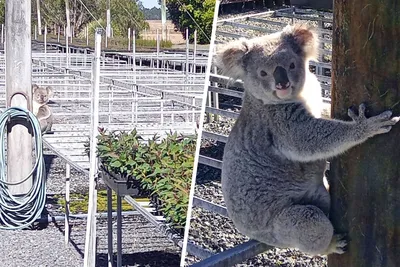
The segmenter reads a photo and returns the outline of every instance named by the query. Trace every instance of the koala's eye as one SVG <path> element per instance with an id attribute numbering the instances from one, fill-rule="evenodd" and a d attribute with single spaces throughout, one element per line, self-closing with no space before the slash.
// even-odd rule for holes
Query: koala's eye
<path id="1" fill-rule="evenodd" d="M 260 76 L 264 77 L 267 76 L 267 72 L 266 72 L 262 70 L 260 72 Z"/>
<path id="2" fill-rule="evenodd" d="M 290 69 L 294 69 L 295 68 L 295 64 L 293 63 L 290 64 Z"/>

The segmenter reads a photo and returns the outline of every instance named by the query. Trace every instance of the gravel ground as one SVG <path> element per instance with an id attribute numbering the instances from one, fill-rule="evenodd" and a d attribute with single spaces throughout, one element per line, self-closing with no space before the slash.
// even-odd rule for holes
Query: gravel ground
<path id="1" fill-rule="evenodd" d="M 33 230 L 0 231 L 0 262 L 0 266 L 17 267 L 23 266 L 74 267 L 83 266 L 83 257 L 86 227 L 86 220 L 71 220 L 71 241 L 70 246 L 66 248 L 64 244 L 64 222 L 51 223 L 47 225 L 41 225 Z M 123 237 L 123 266 L 153 266 L 166 267 L 179 266 L 181 249 L 168 239 L 141 215 L 124 216 L 122 229 Z M 61 215 L 60 210 L 53 198 L 54 194 L 65 194 L 65 163 L 59 158 L 50 154 L 46 150 L 46 166 L 48 170 L 47 185 L 47 196 L 46 211 L 51 215 Z M 98 219 L 97 224 L 97 235 L 98 239 L 97 262 L 96 266 L 100 267 L 107 266 L 107 219 Z M 71 169 L 71 192 L 86 193 L 88 189 L 87 177 Z M 114 217 L 113 230 L 114 254 L 116 250 L 116 221 Z M 114 258 L 116 262 L 116 253 Z"/>
<path id="2" fill-rule="evenodd" d="M 230 219 L 200 208 L 193 208 L 189 234 L 189 240 L 195 244 L 216 253 L 226 250 L 249 240 L 249 239 L 238 232 Z M 313 257 L 302 253 L 294 249 L 280 249 L 276 248 L 247 260 L 235 266 L 269 266 L 312 267 L 316 266 L 321 267 L 327 266 L 326 257 L 321 257 L 317 256 Z M 217 169 L 203 165 L 199 165 L 197 172 L 195 191 L 195 196 L 199 197 L 217 204 L 224 206 L 224 202 L 221 187 L 220 178 L 221 172 Z M 219 116 L 219 121 L 204 124 L 204 130 L 215 133 L 222 134 L 227 136 L 230 132 L 235 120 L 221 116 Z M 221 160 L 223 154 L 224 144 L 213 140 L 202 140 L 201 154 L 210 157 Z M 241 100 L 232 98 L 227 98 L 221 95 L 219 98 L 221 109 L 238 112 L 240 111 Z M 225 25 L 219 26 L 217 30 L 250 36 L 258 36 L 266 34 L 250 30 Z M 272 30 L 277 31 L 281 29 L 275 25 L 268 25 L 250 21 L 241 20 L 237 22 L 259 26 Z M 223 15 L 218 19 L 225 19 L 255 13 L 254 11 L 231 15 Z M 201 260 L 189 254 L 186 258 L 186 265 L 190 265 Z M 288 18 L 272 18 L 268 20 L 289 24 L 293 21 Z M 233 38 L 222 36 L 217 36 L 216 40 L 223 42 L 233 40 Z"/>

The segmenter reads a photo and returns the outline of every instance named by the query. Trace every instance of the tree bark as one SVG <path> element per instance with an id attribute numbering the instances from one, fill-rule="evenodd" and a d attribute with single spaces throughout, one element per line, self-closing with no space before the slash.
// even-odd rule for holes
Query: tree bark
<path id="1" fill-rule="evenodd" d="M 387 134 L 376 136 L 345 154 L 332 160 L 329 175 L 332 202 L 331 219 L 337 232 L 347 233 L 350 240 L 347 253 L 340 255 L 332 255 L 328 257 L 328 266 L 333 267 L 370 267 L 400 266 L 400 127 L 399 123 Z M 392 109 L 395 116 L 400 116 L 400 5 L 397 1 L 383 0 L 355 0 L 351 1 L 335 0 L 334 10 L 332 77 L 332 117 L 340 119 L 350 120 L 347 115 L 347 108 L 352 105 L 357 106 L 364 101 L 367 105 L 367 116 L 376 115 L 387 109 Z"/>

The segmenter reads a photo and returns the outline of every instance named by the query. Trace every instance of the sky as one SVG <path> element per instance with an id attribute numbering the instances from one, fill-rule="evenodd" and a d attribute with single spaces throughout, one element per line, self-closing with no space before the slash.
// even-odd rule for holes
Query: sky
<path id="1" fill-rule="evenodd" d="M 141 1 L 143 5 L 143 6 L 147 8 L 151 8 L 155 6 L 156 7 L 161 7 L 158 4 L 158 0 L 143 0 Z"/>

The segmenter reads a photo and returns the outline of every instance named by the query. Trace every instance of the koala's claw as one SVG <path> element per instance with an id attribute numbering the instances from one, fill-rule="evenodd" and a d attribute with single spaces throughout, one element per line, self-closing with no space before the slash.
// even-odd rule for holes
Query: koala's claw
<path id="1" fill-rule="evenodd" d="M 365 117 L 365 113 L 366 107 L 365 103 L 361 103 L 359 106 L 359 116 L 361 117 Z"/>
<path id="2" fill-rule="evenodd" d="M 338 235 L 334 235 L 326 253 L 327 254 L 335 253 L 338 254 L 342 254 L 346 252 L 347 250 L 347 245 L 348 243 L 346 239 L 346 235 L 342 234 L 336 234 Z"/>
<path id="3" fill-rule="evenodd" d="M 379 118 L 377 119 L 386 120 L 390 119 L 390 118 L 392 115 L 392 111 L 388 110 L 388 111 L 383 112 L 377 116 L 375 116 Z"/>
<path id="4" fill-rule="evenodd" d="M 393 112 L 389 110 L 385 111 L 378 115 L 368 118 L 366 118 L 365 114 L 366 106 L 363 102 L 359 107 L 358 114 L 357 116 L 353 110 L 354 109 L 348 108 L 348 116 L 356 123 L 362 127 L 359 129 L 369 137 L 380 134 L 388 133 L 391 129 L 400 119 L 400 117 L 395 117 L 391 118 Z"/>
<path id="5" fill-rule="evenodd" d="M 363 103 L 359 105 L 358 113 L 360 114 L 356 115 L 352 108 L 349 108 L 348 111 L 348 115 L 352 120 L 356 121 L 360 121 L 366 118 L 365 115 L 366 105 Z"/>

